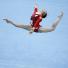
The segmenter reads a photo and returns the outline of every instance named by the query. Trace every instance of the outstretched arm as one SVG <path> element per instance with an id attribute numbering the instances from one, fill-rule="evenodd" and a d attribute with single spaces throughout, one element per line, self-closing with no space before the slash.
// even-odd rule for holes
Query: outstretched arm
<path id="1" fill-rule="evenodd" d="M 5 21 L 7 21 L 5 22 L 11 24 L 16 27 L 21 28 L 28 30 L 32 29 L 31 28 L 31 26 L 30 25 L 26 25 L 20 24 L 21 25 L 17 24 L 16 25 L 13 21 L 6 19 L 2 19 Z"/>
<path id="2" fill-rule="evenodd" d="M 50 32 L 55 30 L 60 21 L 63 16 L 63 12 L 60 12 L 62 13 L 58 16 L 57 17 L 56 19 L 51 26 L 52 27 L 41 28 L 40 27 L 39 32 L 42 32 L 40 33 L 45 32 Z"/>

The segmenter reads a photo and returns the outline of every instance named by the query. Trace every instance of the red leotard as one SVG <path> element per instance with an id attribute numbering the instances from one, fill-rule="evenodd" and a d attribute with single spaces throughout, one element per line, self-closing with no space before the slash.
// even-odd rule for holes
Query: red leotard
<path id="1" fill-rule="evenodd" d="M 38 30 L 40 26 L 40 22 L 42 21 L 42 17 L 41 13 L 38 12 L 38 9 L 39 8 L 35 7 L 34 12 L 31 17 L 32 23 L 32 28 L 33 26 L 36 30 L 37 31 Z"/>

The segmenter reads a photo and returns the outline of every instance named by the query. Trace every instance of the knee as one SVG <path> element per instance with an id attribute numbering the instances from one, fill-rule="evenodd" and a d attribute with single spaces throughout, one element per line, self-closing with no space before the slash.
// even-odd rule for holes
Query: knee
<path id="1" fill-rule="evenodd" d="M 54 32 L 56 28 L 52 27 L 51 29 L 51 33 L 53 30 Z"/>

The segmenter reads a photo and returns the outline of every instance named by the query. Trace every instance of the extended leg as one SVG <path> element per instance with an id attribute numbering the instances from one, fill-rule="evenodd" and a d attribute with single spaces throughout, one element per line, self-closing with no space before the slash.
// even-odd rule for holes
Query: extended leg
<path id="1" fill-rule="evenodd" d="M 8 23 L 11 24 L 16 27 L 25 29 L 30 31 L 31 27 L 30 25 L 26 25 L 20 24 L 16 24 L 12 21 L 7 19 L 2 19 L 4 20 Z"/>
<path id="2" fill-rule="evenodd" d="M 18 25 L 11 21 L 7 19 L 2 19 L 5 21 L 8 23 L 9 23 L 15 26 L 16 27 L 18 27 Z"/>
<path id="3" fill-rule="evenodd" d="M 52 30 L 55 30 L 60 21 L 63 16 L 63 12 L 61 12 L 61 13 L 54 22 L 51 27 Z"/>
<path id="4" fill-rule="evenodd" d="M 60 21 L 63 16 L 63 12 L 61 12 L 61 13 L 56 19 L 51 26 L 52 27 L 41 28 L 40 27 L 39 32 L 50 32 L 55 30 Z"/>

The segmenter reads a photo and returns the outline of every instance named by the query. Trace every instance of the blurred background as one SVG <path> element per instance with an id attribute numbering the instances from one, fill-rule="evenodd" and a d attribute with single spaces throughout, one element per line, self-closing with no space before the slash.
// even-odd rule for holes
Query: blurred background
<path id="1" fill-rule="evenodd" d="M 34 33 L 31 35 L 29 35 L 28 31 L 27 31 L 23 29 L 17 28 L 13 26 L 10 24 L 8 24 L 1 19 L 6 18 L 13 20 L 18 24 L 20 23 L 23 24 L 29 24 L 30 22 L 30 17 L 34 9 L 34 0 L 0 0 L 0 68 L 68 68 L 68 14 L 67 16 L 68 10 L 68 0 L 37 0 L 37 4 L 39 5 L 39 10 L 46 9 L 48 14 L 47 18 L 42 21 L 41 25 L 44 27 L 47 25 L 51 25 L 52 23 L 60 13 L 62 10 L 64 13 L 64 15 L 60 23 L 54 32 L 48 33 Z"/>

